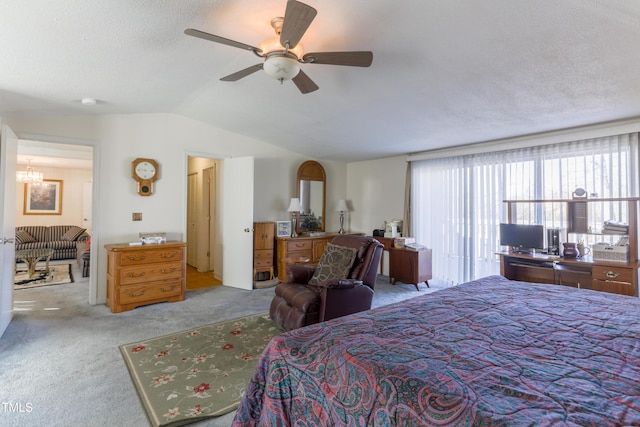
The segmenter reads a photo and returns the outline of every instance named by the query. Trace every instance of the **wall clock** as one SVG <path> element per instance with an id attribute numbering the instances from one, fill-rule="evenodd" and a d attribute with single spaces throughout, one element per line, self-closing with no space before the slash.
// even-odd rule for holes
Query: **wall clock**
<path id="1" fill-rule="evenodd" d="M 138 182 L 138 194 L 142 196 L 150 196 L 153 192 L 153 182 L 158 178 L 159 168 L 157 161 L 145 158 L 137 158 L 132 163 L 132 177 Z"/>

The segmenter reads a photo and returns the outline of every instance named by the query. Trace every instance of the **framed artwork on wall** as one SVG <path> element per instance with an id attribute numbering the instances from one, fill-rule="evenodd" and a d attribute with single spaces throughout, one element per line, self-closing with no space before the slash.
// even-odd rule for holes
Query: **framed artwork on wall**
<path id="1" fill-rule="evenodd" d="M 277 237 L 290 237 L 291 235 L 291 222 L 289 221 L 277 221 L 276 224 L 276 233 Z"/>
<path id="2" fill-rule="evenodd" d="M 62 202 L 63 180 L 45 180 L 40 183 L 24 183 L 24 204 L 23 215 L 61 215 L 62 211 Z"/>

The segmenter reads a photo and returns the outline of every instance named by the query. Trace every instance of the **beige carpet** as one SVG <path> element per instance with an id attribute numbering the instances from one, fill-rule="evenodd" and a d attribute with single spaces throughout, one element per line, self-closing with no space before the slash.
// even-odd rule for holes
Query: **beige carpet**
<path id="1" fill-rule="evenodd" d="M 26 267 L 18 268 L 17 272 L 14 278 L 14 290 L 17 290 L 64 284 L 73 282 L 73 278 L 70 264 L 60 264 L 58 265 L 50 265 L 48 273 L 44 271 L 44 267 L 40 267 L 36 270 L 36 275 L 30 279 Z"/>

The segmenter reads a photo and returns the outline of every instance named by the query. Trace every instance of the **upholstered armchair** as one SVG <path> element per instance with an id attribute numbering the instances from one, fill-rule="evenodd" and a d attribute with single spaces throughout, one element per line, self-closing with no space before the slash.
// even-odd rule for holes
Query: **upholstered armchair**
<path id="1" fill-rule="evenodd" d="M 287 270 L 288 282 L 281 283 L 275 289 L 275 294 L 270 307 L 270 316 L 275 323 L 284 330 L 290 330 L 354 313 L 370 309 L 373 297 L 377 271 L 384 246 L 374 238 L 349 235 L 337 235 L 327 247 L 318 266 L 290 265 Z"/>

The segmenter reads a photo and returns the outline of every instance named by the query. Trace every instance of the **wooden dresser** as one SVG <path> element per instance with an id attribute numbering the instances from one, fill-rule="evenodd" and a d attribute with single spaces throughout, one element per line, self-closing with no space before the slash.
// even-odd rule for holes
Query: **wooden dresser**
<path id="1" fill-rule="evenodd" d="M 254 244 L 253 267 L 253 277 L 255 281 L 257 273 L 264 272 L 269 272 L 270 275 L 269 280 L 273 279 L 274 275 L 275 231 L 275 222 L 254 222 Z"/>
<path id="2" fill-rule="evenodd" d="M 161 302 L 170 302 L 183 301 L 185 297 L 186 277 L 186 243 L 178 241 L 169 241 L 164 244 L 135 246 L 131 246 L 127 243 L 105 245 L 107 252 L 107 305 L 115 313 L 131 310 L 139 306 Z"/>
<path id="3" fill-rule="evenodd" d="M 277 237 L 277 263 L 278 279 L 282 282 L 288 281 L 286 269 L 288 265 L 297 264 L 306 264 L 315 265 L 319 262 L 326 247 L 338 233 L 329 233 L 320 236 Z M 363 235 L 362 233 L 350 233 L 348 234 Z"/>

